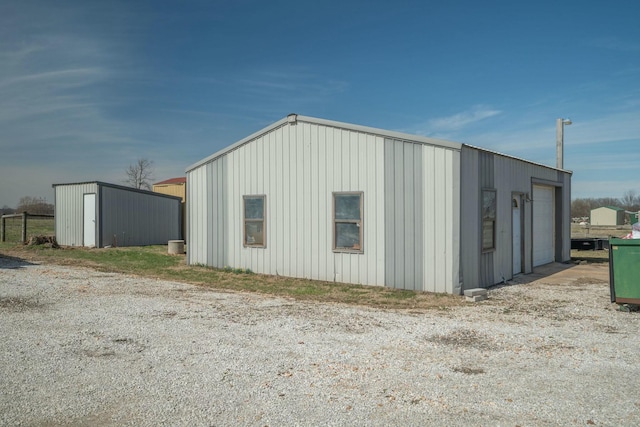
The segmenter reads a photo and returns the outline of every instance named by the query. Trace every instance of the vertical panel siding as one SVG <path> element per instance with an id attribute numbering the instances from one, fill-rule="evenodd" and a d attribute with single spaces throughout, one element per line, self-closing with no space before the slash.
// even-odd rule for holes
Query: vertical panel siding
<path id="1" fill-rule="evenodd" d="M 561 216 L 561 232 L 557 233 L 561 240 L 562 241 L 556 243 L 556 246 L 561 248 L 559 261 L 564 262 L 570 261 L 571 257 L 571 249 L 570 245 L 571 239 L 571 175 L 568 173 L 558 171 L 558 181 L 563 182 L 562 197 L 557 198 L 561 200 L 561 207 L 562 211 Z"/>
<path id="2" fill-rule="evenodd" d="M 86 183 L 82 184 L 55 185 L 55 214 L 54 223 L 56 239 L 59 244 L 69 246 L 83 246 L 83 211 L 84 194 L 95 193 L 97 202 L 97 187 L 96 183 Z"/>
<path id="3" fill-rule="evenodd" d="M 401 289 L 422 290 L 424 268 L 423 235 L 423 170 L 422 145 L 404 141 L 394 140 L 385 140 L 384 176 L 385 180 L 385 193 L 387 197 L 385 203 L 385 234 L 386 244 L 384 257 L 385 261 L 385 285 Z"/>
<path id="4" fill-rule="evenodd" d="M 96 194 L 96 246 L 101 247 L 109 245 L 125 246 L 134 245 L 166 244 L 168 240 L 177 239 L 181 236 L 181 200 L 95 183 L 56 185 L 55 229 L 58 241 L 64 245 L 83 246 L 83 208 L 84 194 L 92 193 Z"/>
<path id="5" fill-rule="evenodd" d="M 379 267 L 380 255 L 384 251 L 383 196 L 375 185 L 383 182 L 376 178 L 383 173 L 383 139 L 377 136 L 313 124 L 300 122 L 280 127 L 188 173 L 190 203 L 194 205 L 189 215 L 194 226 L 190 227 L 189 238 L 194 239 L 197 234 L 207 236 L 203 222 L 224 222 L 226 266 L 248 268 L 256 272 L 343 282 L 384 285 L 384 267 Z M 364 191 L 364 254 L 333 253 L 333 199 L 331 194 L 336 191 Z M 242 243 L 242 195 L 264 194 L 266 198 L 266 248 L 245 248 Z M 204 262 L 220 268 L 220 256 L 206 257 L 212 242 L 197 240 L 197 244 L 191 245 L 189 263 Z M 214 215 L 207 215 L 207 210 L 216 210 L 215 206 L 202 206 L 202 201 L 215 196 L 219 200 L 221 195 L 225 207 Z M 201 172 L 210 168 L 216 168 L 212 175 L 220 178 L 214 179 Z M 195 191 L 207 185 L 215 186 L 217 190 Z M 190 199 L 192 194 L 198 194 L 201 200 Z M 224 161 L 227 165 L 221 168 L 218 164 Z"/>
<path id="6" fill-rule="evenodd" d="M 464 184 L 461 188 L 461 235 L 462 245 L 460 249 L 463 277 L 463 288 L 467 289 L 480 286 L 486 287 L 506 279 L 512 279 L 512 222 L 511 199 L 513 194 L 522 193 L 531 195 L 533 178 L 562 184 L 563 204 L 569 212 L 570 206 L 570 174 L 547 167 L 465 146 L 461 155 L 461 177 Z M 496 249 L 488 254 L 481 254 L 481 190 L 483 186 L 497 190 Z M 523 257 L 523 273 L 532 272 L 532 213 L 530 201 L 522 204 L 524 252 Z M 570 242 L 569 218 L 567 213 L 563 212 L 563 220 L 567 225 L 562 238 L 564 242 Z M 564 249 L 567 244 L 563 243 L 563 249 L 570 257 L 570 248 Z M 469 184 L 477 181 L 478 185 Z"/>
<path id="7" fill-rule="evenodd" d="M 461 178 L 460 217 L 461 232 L 460 241 L 461 267 L 463 287 L 468 288 L 479 286 L 481 245 L 480 208 L 480 187 L 478 178 L 479 174 L 479 151 L 463 147 L 461 154 L 460 174 Z"/>
<path id="8" fill-rule="evenodd" d="M 495 189 L 494 166 L 495 154 L 486 152 L 479 152 L 479 158 L 480 164 L 478 181 L 480 185 L 480 191 L 484 188 Z M 482 252 L 480 259 L 480 263 L 481 287 L 487 287 L 496 283 L 495 276 L 495 270 L 494 261 L 495 251 Z M 501 235 L 500 226 L 504 224 L 505 218 L 498 209 L 496 213 L 495 245 L 498 246 L 497 242 Z M 498 206 L 501 206 L 503 195 L 499 191 L 496 196 Z M 482 232 L 482 218 L 480 209 L 479 222 L 480 229 Z M 479 202 L 482 203 L 481 197 Z"/>
<path id="9" fill-rule="evenodd" d="M 206 167 L 191 170 L 187 175 L 187 198 L 188 202 L 187 213 L 187 240 L 188 244 L 187 253 L 188 262 L 191 264 L 207 264 L 207 252 L 208 248 L 207 243 L 208 229 L 207 192 Z"/>
<path id="10" fill-rule="evenodd" d="M 170 240 L 179 239 L 181 232 L 181 224 L 180 220 L 181 204 L 180 200 L 108 186 L 100 185 L 100 191 L 99 214 L 101 223 L 99 228 L 100 232 L 100 246 L 116 244 L 122 246 L 165 244 Z"/>
<path id="11" fill-rule="evenodd" d="M 386 285 L 398 288 L 440 292 L 451 292 L 459 283 L 458 244 L 451 241 L 459 235 L 459 215 L 453 211 L 459 200 L 459 180 L 457 176 L 459 169 L 459 154 L 451 149 L 395 140 L 385 140 L 385 147 L 385 224 L 386 231 L 385 270 Z"/>

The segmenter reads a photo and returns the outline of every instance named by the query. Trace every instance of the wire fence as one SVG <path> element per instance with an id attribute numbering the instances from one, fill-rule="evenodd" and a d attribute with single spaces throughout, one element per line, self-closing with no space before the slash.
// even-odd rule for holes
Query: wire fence
<path id="1" fill-rule="evenodd" d="M 54 219 L 53 215 L 45 215 L 15 214 L 13 215 L 5 215 L 1 217 L 0 228 L 0 241 L 5 242 L 25 242 L 32 236 L 54 236 Z"/>

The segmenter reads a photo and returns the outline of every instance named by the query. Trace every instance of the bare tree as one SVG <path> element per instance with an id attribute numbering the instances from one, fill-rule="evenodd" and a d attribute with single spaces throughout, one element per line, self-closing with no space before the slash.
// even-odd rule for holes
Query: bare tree
<path id="1" fill-rule="evenodd" d="M 137 160 L 135 163 L 130 165 L 126 171 L 127 178 L 125 182 L 132 187 L 139 189 L 144 189 L 151 190 L 151 182 L 153 179 L 153 161 L 145 158 Z"/>
<path id="2" fill-rule="evenodd" d="M 635 190 L 631 189 L 625 192 L 620 200 L 621 205 L 626 209 L 634 211 L 640 209 L 640 197 Z"/>
<path id="3" fill-rule="evenodd" d="M 21 198 L 15 212 L 27 212 L 31 214 L 54 214 L 54 205 L 47 203 L 46 199 L 42 198 L 30 197 L 26 196 Z"/>

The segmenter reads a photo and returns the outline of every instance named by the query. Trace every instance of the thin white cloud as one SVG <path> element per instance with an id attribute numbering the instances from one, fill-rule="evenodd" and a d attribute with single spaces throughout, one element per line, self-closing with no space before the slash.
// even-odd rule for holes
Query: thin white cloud
<path id="1" fill-rule="evenodd" d="M 239 78 L 234 82 L 246 91 L 254 94 L 274 96 L 280 97 L 285 96 L 291 96 L 292 93 L 298 93 L 302 98 L 313 99 L 337 93 L 344 92 L 349 86 L 347 82 L 339 80 L 324 77 L 302 70 L 298 70 L 294 69 L 290 70 L 285 68 L 281 70 L 273 70 L 257 72 L 243 78 Z"/>
<path id="2" fill-rule="evenodd" d="M 593 46 L 604 49 L 625 52 L 631 52 L 640 51 L 640 44 L 636 41 L 632 41 L 622 40 L 616 37 L 602 37 L 604 38 L 595 39 L 593 42 Z"/>
<path id="3" fill-rule="evenodd" d="M 471 125 L 502 113 L 502 111 L 493 108 L 489 106 L 481 105 L 477 105 L 467 110 L 450 116 L 434 118 L 421 125 L 415 126 L 411 132 L 434 137 L 451 138 L 451 134 L 459 131 Z"/>

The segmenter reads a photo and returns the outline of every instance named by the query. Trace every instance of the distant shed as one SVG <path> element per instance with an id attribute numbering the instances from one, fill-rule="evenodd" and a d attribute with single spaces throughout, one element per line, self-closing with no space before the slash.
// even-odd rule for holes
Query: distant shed
<path id="1" fill-rule="evenodd" d="M 591 225 L 597 225 L 612 226 L 623 225 L 625 217 L 625 210 L 621 208 L 610 206 L 606 206 L 591 210 L 590 221 Z"/>
<path id="2" fill-rule="evenodd" d="M 183 203 L 186 201 L 186 177 L 178 177 L 169 179 L 153 184 L 153 191 L 164 194 L 176 196 L 181 198 Z"/>
<path id="3" fill-rule="evenodd" d="M 54 184 L 55 222 L 55 232 L 58 243 L 62 245 L 93 247 L 118 246 L 139 246 L 157 244 L 167 244 L 168 240 L 182 239 L 181 225 L 182 217 L 181 201 L 179 197 L 97 181 L 77 183 Z"/>

